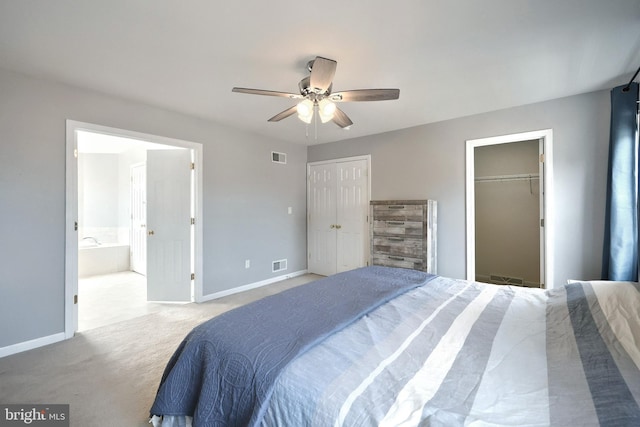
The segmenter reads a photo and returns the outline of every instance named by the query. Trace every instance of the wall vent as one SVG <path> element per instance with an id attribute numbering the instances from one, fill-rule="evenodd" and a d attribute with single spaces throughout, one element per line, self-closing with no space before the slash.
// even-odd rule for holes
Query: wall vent
<path id="1" fill-rule="evenodd" d="M 282 271 L 287 269 L 287 261 L 286 259 L 282 259 L 284 260 L 273 261 L 272 266 L 272 272 L 277 272 Z"/>
<path id="2" fill-rule="evenodd" d="M 526 286 L 524 279 L 494 274 L 490 274 L 490 281 L 494 284 L 507 285 Z"/>
<path id="3" fill-rule="evenodd" d="M 271 153 L 272 162 L 275 163 L 286 164 L 286 153 L 282 153 L 273 151 Z"/>

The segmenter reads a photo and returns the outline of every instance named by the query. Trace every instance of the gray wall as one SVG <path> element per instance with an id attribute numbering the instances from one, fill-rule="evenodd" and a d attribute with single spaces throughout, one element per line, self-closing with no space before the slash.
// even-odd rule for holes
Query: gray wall
<path id="1" fill-rule="evenodd" d="M 204 232 L 204 295 L 271 278 L 283 273 L 271 273 L 271 260 L 288 258 L 288 273 L 306 269 L 306 189 L 305 182 L 307 147 L 264 138 L 210 122 L 106 95 L 75 88 L 0 70 L 0 299 L 0 348 L 64 331 L 65 202 L 65 121 L 69 119 L 196 142 L 203 144 Z M 271 164 L 270 150 L 288 153 L 286 165 Z M 251 269 L 244 269 L 244 259 L 251 259 Z M 293 215 L 287 215 L 288 206 L 293 207 Z"/>
<path id="2" fill-rule="evenodd" d="M 430 198 L 438 201 L 438 272 L 443 275 L 458 278 L 465 278 L 465 140 L 475 139 L 552 128 L 553 132 L 555 227 L 555 284 L 562 284 L 569 278 L 592 279 L 600 277 L 604 216 L 610 107 L 608 91 L 601 91 L 531 105 L 461 118 L 368 137 L 308 147 L 308 162 L 358 155 L 371 154 L 372 199 L 419 199 Z"/>

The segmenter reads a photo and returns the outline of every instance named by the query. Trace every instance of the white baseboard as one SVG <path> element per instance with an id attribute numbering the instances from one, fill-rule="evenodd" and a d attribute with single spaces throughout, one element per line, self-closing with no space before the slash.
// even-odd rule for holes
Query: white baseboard
<path id="1" fill-rule="evenodd" d="M 205 295 L 197 302 L 204 302 L 220 298 L 238 293 L 243 292 L 257 288 L 277 282 L 288 279 L 300 276 L 306 274 L 309 270 L 301 270 L 296 272 L 280 276 L 275 277 L 261 281 L 252 283 L 245 285 L 222 291 L 211 294 Z"/>
<path id="2" fill-rule="evenodd" d="M 65 332 L 55 334 L 19 343 L 4 347 L 0 347 L 0 358 L 19 353 L 36 348 L 62 341 L 66 339 Z M 235 288 L 203 296 L 199 302 L 203 302 L 246 291 L 284 280 L 300 276 L 306 274 L 309 270 L 301 270 L 296 272 L 245 285 Z"/>
<path id="3" fill-rule="evenodd" d="M 29 350 L 58 342 L 63 340 L 66 338 L 64 332 L 59 333 L 43 337 L 27 341 L 0 348 L 0 358 Z"/>

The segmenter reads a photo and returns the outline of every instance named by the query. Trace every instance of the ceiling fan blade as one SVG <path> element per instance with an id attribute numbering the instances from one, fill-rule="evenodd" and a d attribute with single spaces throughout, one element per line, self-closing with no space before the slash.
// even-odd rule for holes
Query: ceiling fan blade
<path id="1" fill-rule="evenodd" d="M 297 94 L 266 90 L 245 88 L 237 87 L 232 88 L 232 92 L 249 94 L 270 96 L 285 97 L 293 99 L 302 99 L 303 95 Z"/>
<path id="2" fill-rule="evenodd" d="M 348 102 L 371 101 L 394 100 L 399 98 L 399 89 L 363 89 L 361 90 L 352 90 L 332 93 L 329 97 L 330 100 L 336 102 Z"/>
<path id="3" fill-rule="evenodd" d="M 297 105 L 294 105 L 294 106 L 287 109 L 277 114 L 268 120 L 270 122 L 276 122 L 284 119 L 296 113 L 297 111 Z"/>
<path id="4" fill-rule="evenodd" d="M 317 93 L 325 93 L 332 83 L 335 73 L 337 65 L 337 62 L 333 60 L 321 57 L 316 57 L 311 68 L 310 81 L 311 89 Z"/>
<path id="5" fill-rule="evenodd" d="M 342 128 L 350 127 L 353 123 L 351 120 L 343 111 L 338 108 L 336 108 L 332 121 Z"/>

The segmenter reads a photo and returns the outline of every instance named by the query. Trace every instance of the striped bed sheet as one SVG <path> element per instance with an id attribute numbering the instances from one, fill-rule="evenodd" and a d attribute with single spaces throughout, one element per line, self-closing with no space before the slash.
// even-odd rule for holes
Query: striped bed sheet
<path id="1" fill-rule="evenodd" d="M 329 337 L 290 363 L 277 379 L 261 425 L 266 426 L 640 426 L 640 289 L 635 282 L 577 282 L 552 290 L 544 290 L 491 285 L 441 277 L 437 277 L 425 285 L 407 292 L 359 319 L 349 327 Z"/>

